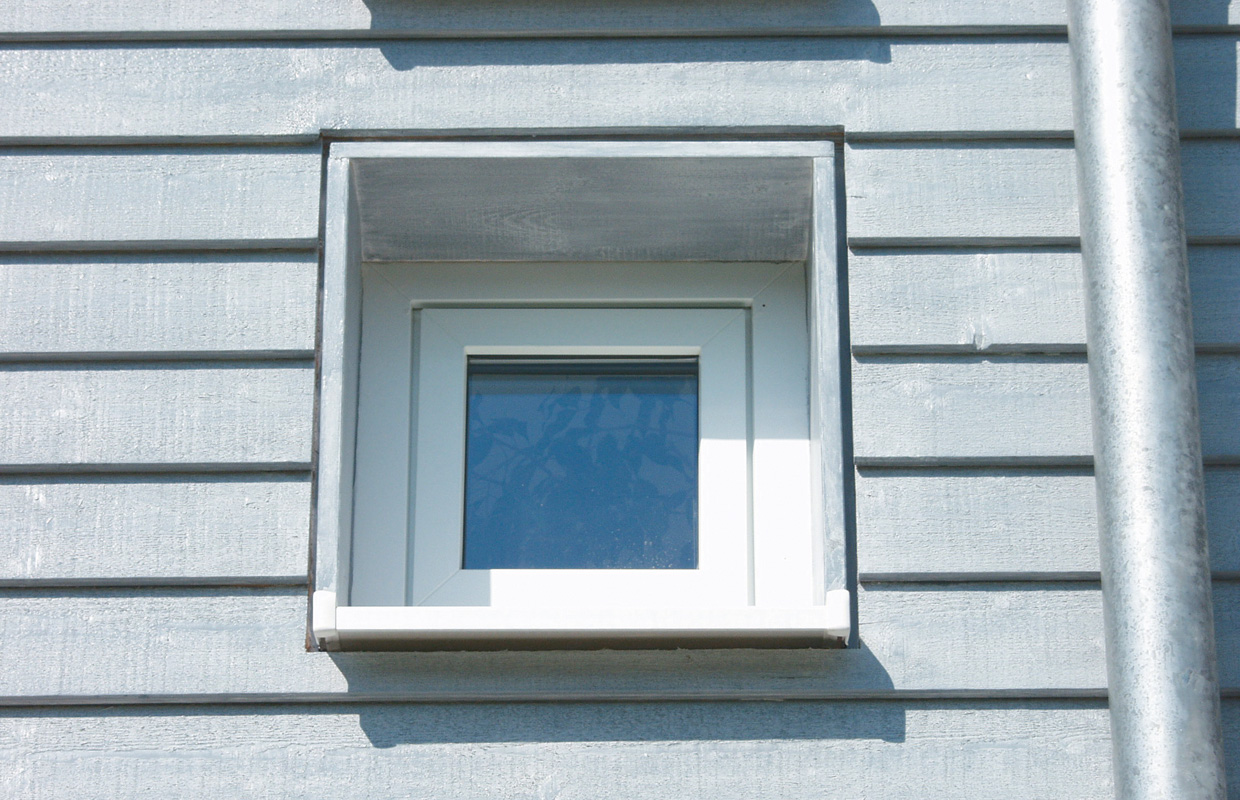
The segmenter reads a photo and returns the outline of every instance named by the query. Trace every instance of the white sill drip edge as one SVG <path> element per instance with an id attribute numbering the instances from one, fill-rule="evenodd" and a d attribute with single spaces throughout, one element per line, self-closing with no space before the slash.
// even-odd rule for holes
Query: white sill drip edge
<path id="1" fill-rule="evenodd" d="M 726 647 L 729 641 L 743 642 L 747 646 L 827 646 L 848 640 L 851 629 L 851 599 L 848 589 L 827 591 L 824 604 L 797 608 L 766 608 L 762 607 L 646 609 L 638 608 L 566 609 L 544 608 L 498 608 L 483 606 L 338 606 L 335 591 L 315 590 L 312 599 L 312 632 L 321 650 L 341 650 L 358 643 L 417 646 L 421 643 L 437 643 L 436 649 L 473 649 L 488 643 L 514 643 L 521 646 L 572 648 L 574 642 L 615 642 L 618 646 L 634 642 L 652 642 L 661 647 L 694 646 L 704 642 Z"/>

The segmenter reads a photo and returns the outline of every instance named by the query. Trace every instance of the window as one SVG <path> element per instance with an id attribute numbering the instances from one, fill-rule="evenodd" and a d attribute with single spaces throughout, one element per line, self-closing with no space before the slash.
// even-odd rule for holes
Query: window
<path id="1" fill-rule="evenodd" d="M 697 569 L 698 561 L 699 357 L 529 356 L 468 357 L 467 362 L 462 565 L 463 570 L 518 569 Z"/>
<path id="2" fill-rule="evenodd" d="M 313 627 L 322 647 L 822 646 L 848 634 L 848 599 L 844 584 L 835 276 L 830 146 L 814 143 L 433 143 L 334 145 L 329 159 Z"/>

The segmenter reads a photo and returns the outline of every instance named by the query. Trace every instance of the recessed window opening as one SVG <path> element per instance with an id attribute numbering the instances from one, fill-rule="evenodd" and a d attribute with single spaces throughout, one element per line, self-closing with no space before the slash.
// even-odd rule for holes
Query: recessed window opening
<path id="1" fill-rule="evenodd" d="M 839 644 L 852 627 L 846 569 L 843 441 L 837 254 L 835 143 L 827 141 L 655 140 L 565 140 L 334 142 L 328 156 L 324 207 L 323 305 L 313 614 L 314 637 L 325 649 L 446 648 L 817 646 Z"/>
<path id="2" fill-rule="evenodd" d="M 695 569 L 698 565 L 698 359 L 694 357 L 535 358 L 515 356 L 468 358 L 463 569 Z"/>

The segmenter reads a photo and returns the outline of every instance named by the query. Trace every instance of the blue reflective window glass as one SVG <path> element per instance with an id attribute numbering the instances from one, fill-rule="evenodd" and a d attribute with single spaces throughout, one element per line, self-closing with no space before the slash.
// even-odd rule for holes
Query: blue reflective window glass
<path id="1" fill-rule="evenodd" d="M 471 358 L 468 367 L 468 390 L 464 532 L 465 569 L 597 568 L 620 569 L 697 568 L 698 381 L 696 359 L 575 359 Z"/>

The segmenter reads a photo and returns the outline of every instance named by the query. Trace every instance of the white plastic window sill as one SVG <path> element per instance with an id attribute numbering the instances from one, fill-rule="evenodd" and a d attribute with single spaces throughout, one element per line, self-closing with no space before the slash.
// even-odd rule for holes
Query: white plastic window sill
<path id="1" fill-rule="evenodd" d="M 400 607 L 337 606 L 335 592 L 319 590 L 313 596 L 314 636 L 328 650 L 364 648 L 377 649 L 524 649 L 602 647 L 615 649 L 643 647 L 662 648 L 726 646 L 809 647 L 840 646 L 850 633 L 850 593 L 843 589 L 827 592 L 825 605 L 796 608 L 745 607 L 694 609 L 588 609 L 406 606 Z"/>

